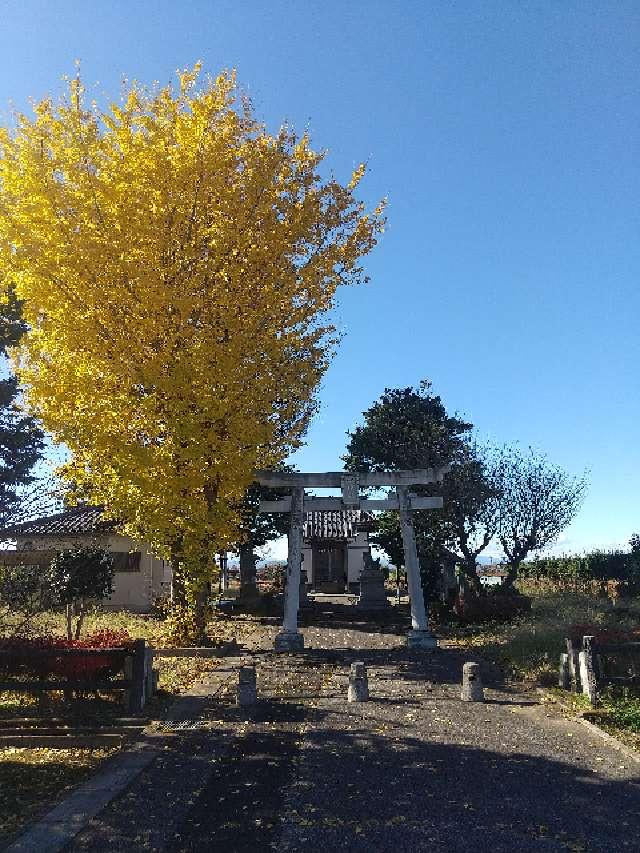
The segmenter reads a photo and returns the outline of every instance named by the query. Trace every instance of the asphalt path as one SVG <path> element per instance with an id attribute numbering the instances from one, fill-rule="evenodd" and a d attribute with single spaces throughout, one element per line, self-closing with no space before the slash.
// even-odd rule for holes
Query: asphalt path
<path id="1" fill-rule="evenodd" d="M 361 616 L 354 622 L 346 608 L 325 602 L 306 616 L 306 650 L 303 654 L 278 656 L 269 651 L 274 629 L 270 626 L 247 654 L 257 667 L 260 701 L 249 711 L 236 707 L 233 677 L 203 687 L 197 715 L 173 733 L 157 759 L 74 839 L 68 851 L 224 851 L 240 853 L 343 850 L 361 853 L 445 850 L 449 853 L 527 853 L 531 851 L 640 852 L 640 766 L 533 693 L 522 693 L 501 681 L 499 673 L 484 665 L 486 703 L 463 703 L 459 699 L 462 664 L 470 656 L 452 648 L 431 653 L 409 652 L 390 620 L 372 624 Z M 371 700 L 352 704 L 346 700 L 349 665 L 363 659 L 368 666 Z M 239 659 L 228 663 L 229 670 L 243 662 Z"/>

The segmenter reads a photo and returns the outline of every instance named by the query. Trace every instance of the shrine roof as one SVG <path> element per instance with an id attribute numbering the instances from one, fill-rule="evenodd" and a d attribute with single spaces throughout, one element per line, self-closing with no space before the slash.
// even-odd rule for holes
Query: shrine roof
<path id="1" fill-rule="evenodd" d="M 306 513 L 303 533 L 304 539 L 318 539 L 343 540 L 355 538 L 359 532 L 359 525 L 373 520 L 373 516 L 369 513 L 358 509 L 347 509 L 334 511 L 316 511 Z"/>
<path id="2" fill-rule="evenodd" d="M 99 506 L 90 506 L 84 505 L 71 508 L 58 513 L 9 526 L 2 531 L 2 535 L 7 538 L 31 536 L 72 536 L 111 532 L 115 527 L 115 522 L 103 519 L 103 508 Z"/>

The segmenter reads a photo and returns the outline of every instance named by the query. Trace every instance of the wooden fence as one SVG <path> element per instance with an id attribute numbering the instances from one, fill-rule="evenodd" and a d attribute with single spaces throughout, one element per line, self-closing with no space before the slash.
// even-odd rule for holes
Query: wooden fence
<path id="1" fill-rule="evenodd" d="M 152 667 L 154 650 L 148 646 L 143 638 L 134 641 L 131 649 L 115 648 L 86 649 L 70 648 L 55 648 L 33 649 L 29 651 L 26 659 L 35 662 L 53 658 L 62 661 L 76 659 L 93 660 L 103 658 L 106 666 L 115 659 L 123 677 L 98 680 L 89 678 L 53 678 L 45 677 L 29 680 L 15 679 L 0 682 L 0 691 L 37 694 L 42 705 L 47 692 L 62 691 L 69 698 L 74 691 L 93 692 L 106 692 L 123 691 L 123 703 L 127 712 L 134 715 L 142 712 L 146 703 L 152 696 L 156 688 L 156 675 Z M 16 654 L 15 650 L 0 650 L 0 671 L 2 667 L 1 660 Z"/>
<path id="2" fill-rule="evenodd" d="M 612 685 L 640 685 L 640 642 L 608 643 L 597 642 L 593 636 L 583 636 L 581 648 L 576 647 L 570 639 L 566 639 L 567 652 L 562 654 L 560 660 L 560 669 L 559 686 L 565 689 L 570 689 L 587 695 L 593 707 L 597 704 L 599 691 L 602 687 Z"/>

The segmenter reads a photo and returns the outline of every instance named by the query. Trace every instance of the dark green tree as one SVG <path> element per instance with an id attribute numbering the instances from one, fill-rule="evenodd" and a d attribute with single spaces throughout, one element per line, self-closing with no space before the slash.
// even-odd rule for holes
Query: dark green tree
<path id="1" fill-rule="evenodd" d="M 44 445 L 44 434 L 37 421 L 24 410 L 21 404 L 21 396 L 17 378 L 9 372 L 7 354 L 8 348 L 16 345 L 26 330 L 26 326 L 22 318 L 21 304 L 12 289 L 4 302 L 0 303 L 0 355 L 4 361 L 8 376 L 0 380 L 0 529 L 23 518 L 34 501 L 34 494 L 28 494 L 28 487 L 35 482 L 34 467 L 41 458 Z"/>
<path id="2" fill-rule="evenodd" d="M 443 509 L 439 511 L 427 510 L 414 512 L 414 529 L 426 588 L 430 591 L 429 596 L 433 598 L 443 568 L 447 562 L 458 565 L 465 577 L 467 585 L 479 593 L 481 586 L 477 571 L 477 559 L 495 537 L 497 527 L 499 492 L 495 484 L 490 451 L 469 444 L 467 457 L 456 460 L 442 482 L 424 491 L 443 496 Z M 403 559 L 402 543 L 398 514 L 393 512 L 385 512 L 378 517 L 376 530 L 370 539 L 388 554 L 394 564 L 399 565 Z"/>
<path id="3" fill-rule="evenodd" d="M 440 397 L 431 393 L 431 383 L 423 381 L 418 388 L 386 389 L 382 397 L 363 413 L 364 423 L 351 432 L 343 460 L 348 470 L 384 471 L 398 469 L 425 468 L 449 463 L 453 466 L 461 466 L 469 460 L 469 434 L 473 425 L 459 417 L 449 415 Z M 414 525 L 417 545 L 427 598 L 434 598 L 443 563 L 452 559 L 447 544 L 451 531 L 452 522 L 443 511 L 425 510 L 414 512 Z M 402 540 L 397 512 L 381 513 L 377 520 L 377 530 L 370 539 L 384 549 L 396 566 L 402 562 Z M 431 486 L 415 487 L 414 492 L 423 495 L 443 494 L 444 483 Z"/>
<path id="4" fill-rule="evenodd" d="M 47 586 L 55 600 L 66 607 L 67 625 L 67 636 L 69 640 L 80 638 L 81 628 L 88 604 L 92 601 L 99 601 L 113 592 L 114 564 L 113 554 L 98 546 L 85 546 L 62 551 L 55 555 L 46 574 Z M 75 631 L 72 622 L 74 614 L 76 618 Z"/>
<path id="5" fill-rule="evenodd" d="M 386 389 L 384 393 L 363 415 L 365 423 L 348 434 L 349 440 L 343 460 L 349 470 L 385 471 L 398 469 L 424 468 L 449 463 L 466 455 L 467 437 L 473 425 L 457 417 L 448 415 L 440 396 L 430 393 L 431 383 L 423 379 L 418 388 Z"/>
<path id="6" fill-rule="evenodd" d="M 257 599 L 256 573 L 257 549 L 287 533 L 289 529 L 289 513 L 259 513 L 260 500 L 278 500 L 286 494 L 286 490 L 269 488 L 254 482 L 247 491 L 242 509 L 242 524 L 241 529 L 243 536 L 238 545 L 240 568 L 240 600 L 249 605 Z M 287 466 L 283 466 L 281 470 L 294 470 Z"/>
<path id="7" fill-rule="evenodd" d="M 493 540 L 497 533 L 501 492 L 497 477 L 496 453 L 489 448 L 470 444 L 465 457 L 455 460 L 440 489 L 445 504 L 440 515 L 438 534 L 445 550 L 460 567 L 468 585 L 478 592 L 481 586 L 477 572 L 477 559 Z"/>

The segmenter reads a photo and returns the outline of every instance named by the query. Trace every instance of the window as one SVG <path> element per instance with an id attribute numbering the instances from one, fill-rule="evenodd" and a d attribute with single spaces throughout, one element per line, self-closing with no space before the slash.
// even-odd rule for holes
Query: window
<path id="1" fill-rule="evenodd" d="M 132 573 L 140 571 L 141 552 L 111 552 L 114 559 L 114 571 L 118 573 Z"/>

